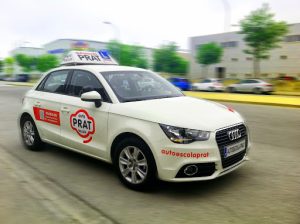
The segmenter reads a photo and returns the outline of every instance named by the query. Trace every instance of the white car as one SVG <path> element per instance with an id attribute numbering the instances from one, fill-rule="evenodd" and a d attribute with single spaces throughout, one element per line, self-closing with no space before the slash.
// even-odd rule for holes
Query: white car
<path id="1" fill-rule="evenodd" d="M 208 78 L 210 79 L 205 79 L 202 81 L 198 83 L 193 83 L 192 86 L 192 90 L 197 91 L 201 90 L 202 91 L 224 91 L 224 87 L 220 80 L 221 79 L 212 78 Z"/>
<path id="2" fill-rule="evenodd" d="M 227 91 L 230 92 L 234 93 L 235 92 L 245 92 L 259 94 L 266 93 L 270 93 L 274 90 L 273 85 L 262 80 L 258 79 L 245 79 L 235 84 L 232 84 L 227 87 Z"/>
<path id="3" fill-rule="evenodd" d="M 238 112 L 223 105 L 205 100 L 187 97 L 170 83 L 158 75 L 150 71 L 137 68 L 114 65 L 113 60 L 109 61 L 108 56 L 89 52 L 73 52 L 64 61 L 65 66 L 59 67 L 46 73 L 36 85 L 25 95 L 19 121 L 23 140 L 26 147 L 32 150 L 41 150 L 44 143 L 49 143 L 103 160 L 114 165 L 121 181 L 127 186 L 138 191 L 151 186 L 157 178 L 166 181 L 177 182 L 206 180 L 213 179 L 228 173 L 240 167 L 247 158 L 250 145 L 248 132 L 245 122 Z M 151 80 L 152 85 L 147 85 L 145 89 L 139 83 L 144 79 Z"/>

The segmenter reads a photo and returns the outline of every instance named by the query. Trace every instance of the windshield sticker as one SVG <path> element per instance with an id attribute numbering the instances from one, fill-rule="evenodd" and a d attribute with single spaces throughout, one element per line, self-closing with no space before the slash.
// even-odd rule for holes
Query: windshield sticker
<path id="1" fill-rule="evenodd" d="M 34 115 L 36 120 L 41 121 L 52 124 L 60 126 L 60 113 L 57 111 L 50 110 L 37 107 L 33 107 Z"/>
<path id="2" fill-rule="evenodd" d="M 80 109 L 70 116 L 70 124 L 72 129 L 77 132 L 78 135 L 82 138 L 83 138 L 83 143 L 87 143 L 91 141 L 92 140 L 92 136 L 95 132 L 95 123 L 94 118 L 90 116 L 86 110 Z"/>

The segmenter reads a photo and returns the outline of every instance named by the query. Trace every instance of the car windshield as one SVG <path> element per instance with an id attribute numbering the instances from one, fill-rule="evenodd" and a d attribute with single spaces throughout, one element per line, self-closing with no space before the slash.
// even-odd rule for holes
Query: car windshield
<path id="1" fill-rule="evenodd" d="M 111 71 L 109 72 L 101 72 L 101 73 L 108 83 L 118 98 L 120 102 L 128 102 L 145 100 L 165 98 L 183 96 L 183 94 L 174 86 L 166 80 L 158 75 L 147 71 Z"/>

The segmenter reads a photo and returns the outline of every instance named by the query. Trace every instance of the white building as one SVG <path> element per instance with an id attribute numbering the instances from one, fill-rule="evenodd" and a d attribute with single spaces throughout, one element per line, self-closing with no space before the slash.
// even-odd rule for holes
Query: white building
<path id="1" fill-rule="evenodd" d="M 210 65 L 207 72 L 207 77 L 230 78 L 246 78 L 253 77 L 253 59 L 252 55 L 246 54 L 242 51 L 248 48 L 243 40 L 243 35 L 239 34 L 236 32 L 228 32 L 230 33 L 225 33 L 202 36 L 192 37 L 190 39 L 190 49 L 191 53 L 190 70 L 190 78 L 204 78 L 203 69 L 196 61 L 196 53 L 199 46 L 211 42 L 215 42 L 220 44 L 224 50 L 222 61 L 217 64 Z M 280 76 L 293 76 L 300 79 L 300 23 L 289 25 L 289 32 L 282 42 L 280 44 L 280 48 L 277 48 L 270 51 L 270 58 L 261 61 L 261 76 L 265 78 L 274 78 Z"/>
<path id="2" fill-rule="evenodd" d="M 15 49 L 10 52 L 10 55 L 13 56 L 17 54 L 23 54 L 35 56 L 43 54 L 52 54 L 56 56 L 60 59 L 67 53 L 71 50 L 78 50 L 97 51 L 105 49 L 107 49 L 107 42 L 95 41 L 91 40 L 73 39 L 58 39 L 53 41 L 52 41 L 43 45 L 43 48 L 21 47 L 19 47 Z M 154 49 L 150 48 L 144 47 L 144 52 L 146 57 L 148 61 L 149 66 L 151 67 L 153 62 L 152 56 Z"/>

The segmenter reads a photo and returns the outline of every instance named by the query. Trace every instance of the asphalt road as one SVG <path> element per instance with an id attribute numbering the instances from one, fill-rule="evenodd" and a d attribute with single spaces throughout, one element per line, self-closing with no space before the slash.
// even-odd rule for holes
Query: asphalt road
<path id="1" fill-rule="evenodd" d="M 251 160 L 233 173 L 212 181 L 187 183 L 172 183 L 160 182 L 156 190 L 152 192 L 144 193 L 135 192 L 127 189 L 119 182 L 111 166 L 100 161 L 49 145 L 41 152 L 32 152 L 24 149 L 20 141 L 17 124 L 17 114 L 21 106 L 21 97 L 28 88 L 20 87 L 10 87 L 0 86 L 0 114 L 1 118 L 0 133 L 0 150 L 3 150 L 22 165 L 23 172 L 36 172 L 39 176 L 38 182 L 49 187 L 48 192 L 55 188 L 63 189 L 65 193 L 86 206 L 86 217 L 90 209 L 114 223 L 205 223 L 235 223 L 239 224 L 248 223 L 300 224 L 300 109 L 240 104 L 228 104 L 240 112 L 244 116 L 248 123 L 252 140 Z M 40 219 L 45 214 L 46 223 L 59 223 L 56 219 L 51 219 L 49 214 L 40 213 L 38 209 L 33 208 L 31 215 Z M 18 219 L 25 223 L 32 223 L 32 217 L 25 216 Z M 29 201 L 19 200 L 20 206 L 29 206 Z M 63 202 L 67 199 L 67 195 L 54 200 Z M 15 211 L 14 215 L 18 217 L 25 213 Z M 5 192 L 4 185 L 0 185 L 0 193 Z M 65 221 L 61 218 L 60 223 L 76 223 L 71 221 Z M 40 203 L 40 207 L 50 208 Z M 15 200 L 13 194 L 10 200 Z M 38 181 L 34 177 L 31 181 Z M 73 202 L 74 207 L 77 202 Z"/>

